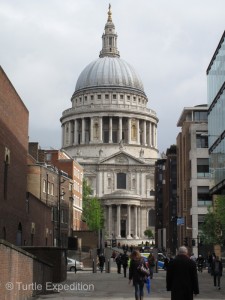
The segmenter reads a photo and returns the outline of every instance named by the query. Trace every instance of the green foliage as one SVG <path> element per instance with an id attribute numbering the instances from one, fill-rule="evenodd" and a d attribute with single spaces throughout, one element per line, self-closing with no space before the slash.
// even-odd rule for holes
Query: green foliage
<path id="1" fill-rule="evenodd" d="M 102 229 L 104 225 L 103 211 L 100 200 L 99 199 L 95 197 L 91 197 L 92 191 L 86 180 L 84 178 L 83 185 L 83 211 L 82 216 L 83 220 L 87 223 L 89 230 L 94 230 Z"/>
<path id="2" fill-rule="evenodd" d="M 154 238 L 154 235 L 151 229 L 149 228 L 148 228 L 144 231 L 144 235 L 148 237 L 149 238 Z"/>
<path id="3" fill-rule="evenodd" d="M 200 237 L 201 241 L 206 244 L 220 244 L 224 243 L 225 239 L 225 195 L 218 195 L 214 203 L 214 207 L 209 207 L 208 212 L 205 216 L 204 222 L 203 223 L 201 227 L 201 232 L 202 230 Z"/>

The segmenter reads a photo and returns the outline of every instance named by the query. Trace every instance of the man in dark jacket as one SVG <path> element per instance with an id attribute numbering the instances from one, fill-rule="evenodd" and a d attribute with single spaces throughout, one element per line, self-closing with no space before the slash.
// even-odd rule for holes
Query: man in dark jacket
<path id="1" fill-rule="evenodd" d="M 167 291 L 171 291 L 171 300 L 193 300 L 193 294 L 197 295 L 199 292 L 198 278 L 196 266 L 195 262 L 191 260 L 188 256 L 188 252 L 187 247 L 183 246 L 178 249 L 178 254 L 175 259 L 168 264 L 166 279 L 167 287 Z"/>
<path id="2" fill-rule="evenodd" d="M 221 261 L 217 255 L 216 257 L 213 261 L 212 263 L 212 267 L 211 274 L 213 275 L 214 281 L 214 285 L 215 287 L 218 286 L 219 291 L 221 287 L 220 286 L 220 277 L 222 276 L 223 266 Z"/>
<path id="3" fill-rule="evenodd" d="M 126 277 L 126 271 L 128 266 L 128 262 L 129 258 L 127 254 L 127 251 L 125 250 L 121 257 L 121 262 L 123 267 L 124 273 L 124 277 Z"/>

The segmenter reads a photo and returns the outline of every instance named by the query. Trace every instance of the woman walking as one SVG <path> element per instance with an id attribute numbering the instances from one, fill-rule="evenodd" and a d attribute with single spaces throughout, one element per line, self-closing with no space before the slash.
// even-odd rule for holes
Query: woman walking
<path id="1" fill-rule="evenodd" d="M 132 279 L 133 281 L 133 285 L 135 288 L 135 300 L 143 300 L 143 290 L 145 281 L 145 277 L 143 274 L 142 275 L 138 269 L 139 266 L 143 265 L 147 268 L 145 264 L 144 260 L 141 256 L 139 251 L 138 250 L 134 250 L 131 255 L 130 265 L 129 272 L 129 283 L 130 285 Z"/>

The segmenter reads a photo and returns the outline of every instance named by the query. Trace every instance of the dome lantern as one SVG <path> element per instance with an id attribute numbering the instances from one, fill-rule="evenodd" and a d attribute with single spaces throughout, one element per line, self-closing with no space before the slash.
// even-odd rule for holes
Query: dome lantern
<path id="1" fill-rule="evenodd" d="M 107 22 L 105 26 L 105 31 L 102 36 L 102 49 L 99 56 L 101 58 L 106 56 L 111 57 L 120 57 L 119 50 L 118 52 L 117 45 L 117 35 L 115 32 L 115 26 L 113 22 L 112 21 L 112 17 L 111 6 L 109 3 L 108 17 Z"/>

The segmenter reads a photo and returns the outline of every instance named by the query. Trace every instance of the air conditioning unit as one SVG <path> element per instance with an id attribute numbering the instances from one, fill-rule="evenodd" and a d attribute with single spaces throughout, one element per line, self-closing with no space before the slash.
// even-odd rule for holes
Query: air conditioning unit
<path id="1" fill-rule="evenodd" d="M 33 221 L 31 224 L 31 234 L 35 234 L 35 223 Z"/>
<path id="2" fill-rule="evenodd" d="M 5 156 L 4 160 L 7 165 L 11 164 L 10 163 L 10 151 L 6 146 L 5 148 Z"/>

